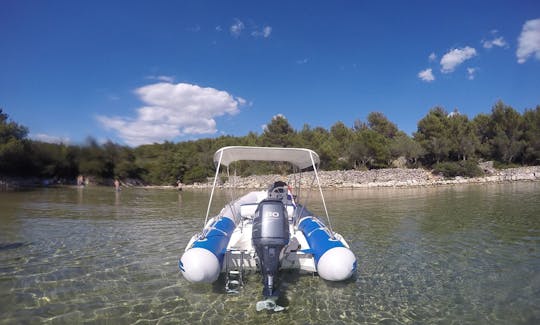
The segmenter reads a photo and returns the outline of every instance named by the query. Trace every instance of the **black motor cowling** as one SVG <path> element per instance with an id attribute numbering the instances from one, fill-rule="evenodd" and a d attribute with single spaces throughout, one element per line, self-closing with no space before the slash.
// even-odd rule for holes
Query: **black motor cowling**
<path id="1" fill-rule="evenodd" d="M 259 205 L 257 209 L 253 220 L 252 237 L 252 243 L 255 248 L 259 261 L 264 284 L 263 293 L 265 297 L 277 296 L 275 289 L 275 279 L 280 263 L 279 259 L 281 251 L 285 245 L 289 243 L 289 228 L 286 208 L 282 202 L 277 200 L 264 200 Z"/>

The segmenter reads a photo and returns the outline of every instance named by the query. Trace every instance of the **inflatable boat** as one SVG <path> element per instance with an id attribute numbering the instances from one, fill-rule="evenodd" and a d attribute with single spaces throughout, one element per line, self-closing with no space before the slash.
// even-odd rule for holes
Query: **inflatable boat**
<path id="1" fill-rule="evenodd" d="M 225 276 L 225 290 L 229 293 L 238 293 L 243 284 L 244 272 L 251 270 L 260 272 L 263 285 L 263 300 L 257 303 L 256 308 L 277 311 L 284 309 L 276 304 L 279 295 L 278 284 L 279 271 L 285 269 L 296 269 L 306 272 L 316 273 L 322 278 L 329 281 L 342 281 L 351 277 L 356 270 L 357 264 L 355 256 L 342 236 L 332 230 L 318 174 L 319 156 L 312 150 L 301 148 L 287 148 L 234 146 L 219 149 L 214 156 L 216 171 L 202 231 L 192 237 L 179 261 L 179 267 L 184 277 L 191 282 L 213 283 L 223 272 Z M 230 167 L 234 162 L 245 161 L 263 161 L 288 163 L 293 167 L 294 175 L 300 175 L 289 182 L 282 179 L 271 182 L 266 190 L 252 191 L 238 198 L 231 200 L 216 216 L 209 218 L 214 193 L 218 182 L 220 170 L 225 167 L 230 180 Z M 308 169 L 314 177 L 312 184 L 316 181 L 327 223 L 306 208 L 300 196 L 301 173 Z M 234 183 L 230 188 L 235 189 Z"/>

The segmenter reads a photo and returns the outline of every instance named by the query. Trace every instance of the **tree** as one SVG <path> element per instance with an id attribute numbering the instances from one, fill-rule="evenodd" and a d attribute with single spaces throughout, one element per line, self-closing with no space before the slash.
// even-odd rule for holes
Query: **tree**
<path id="1" fill-rule="evenodd" d="M 418 122 L 417 132 L 414 133 L 414 138 L 424 149 L 426 153 L 425 156 L 427 162 L 431 164 L 435 162 L 437 163 L 447 158 L 451 148 L 451 144 L 449 140 L 447 117 L 448 113 L 441 107 L 435 107 L 430 110 L 427 115 Z"/>
<path id="2" fill-rule="evenodd" d="M 346 161 L 348 154 L 348 148 L 349 148 L 353 138 L 353 131 L 349 128 L 342 122 L 338 121 L 332 126 L 330 130 L 330 138 L 326 141 L 327 145 L 331 146 L 335 154 L 335 160 L 332 165 L 336 168 L 340 169 L 346 167 L 346 166 L 339 162 Z"/>
<path id="3" fill-rule="evenodd" d="M 362 129 L 355 133 L 355 138 L 349 148 L 350 159 L 353 165 L 354 166 L 358 166 L 358 162 L 367 167 L 375 168 L 386 167 L 390 159 L 390 150 L 388 144 L 389 143 L 388 139 L 375 131 L 370 129 Z"/>
<path id="4" fill-rule="evenodd" d="M 425 152 L 421 145 L 403 132 L 401 132 L 394 137 L 390 143 L 390 152 L 392 157 L 396 158 L 402 156 L 406 158 L 409 164 L 416 165 L 419 158 L 424 155 Z"/>
<path id="5" fill-rule="evenodd" d="M 264 146 L 285 147 L 291 147 L 295 133 L 295 132 L 287 120 L 283 115 L 275 115 L 269 124 L 267 124 L 262 135 L 262 143 Z"/>
<path id="6" fill-rule="evenodd" d="M 104 151 L 93 137 L 88 137 L 85 144 L 81 148 L 80 159 L 78 163 L 78 169 L 81 174 L 95 176 L 99 178 L 107 177 L 109 173 Z"/>
<path id="7" fill-rule="evenodd" d="M 8 114 L 4 113 L 2 108 L 0 108 L 0 144 L 4 144 L 12 140 L 21 140 L 25 139 L 28 133 L 28 128 L 24 126 L 20 125 L 13 121 L 8 121 L 9 117 Z"/>
<path id="8" fill-rule="evenodd" d="M 436 163 L 443 161 L 447 158 L 450 151 L 450 141 L 445 137 L 432 137 L 426 142 L 425 147 L 426 151 L 430 154 Z"/>
<path id="9" fill-rule="evenodd" d="M 368 125 L 360 120 L 361 119 L 356 119 L 354 122 L 353 126 L 353 130 L 356 131 L 358 131 L 369 128 L 368 127 Z"/>
<path id="10" fill-rule="evenodd" d="M 28 169 L 31 163 L 27 158 L 28 148 L 28 143 L 25 139 L 28 133 L 28 129 L 24 126 L 20 125 L 15 122 L 9 121 L 9 117 L 0 107 L 0 173 L 13 174 L 21 175 L 28 172 Z"/>
<path id="11" fill-rule="evenodd" d="M 77 156 L 75 147 L 62 144 L 49 143 L 38 141 L 29 141 L 29 153 L 28 160 L 32 162 L 32 167 L 28 172 L 35 176 L 39 176 L 49 178 L 72 179 L 75 178 L 78 172 L 77 165 Z"/>
<path id="12" fill-rule="evenodd" d="M 476 140 L 477 138 L 476 153 L 483 158 L 488 160 L 492 159 L 492 153 L 490 139 L 494 137 L 491 131 L 491 119 L 490 115 L 486 114 L 477 114 L 471 122 L 471 126 L 475 135 Z"/>
<path id="13" fill-rule="evenodd" d="M 353 131 L 355 134 L 354 142 L 349 145 L 349 159 L 355 167 L 359 161 L 365 166 L 372 168 L 380 168 L 389 166 L 393 160 L 399 156 L 396 150 L 393 150 L 391 145 L 395 137 L 404 133 L 398 129 L 396 125 L 387 119 L 385 115 L 379 112 L 370 112 L 367 117 L 367 122 L 363 122 L 358 119 L 354 121 Z"/>
<path id="14" fill-rule="evenodd" d="M 369 128 L 382 135 L 387 138 L 394 138 L 398 134 L 399 130 L 397 126 L 394 123 L 390 122 L 384 114 L 379 112 L 371 112 L 367 118 L 367 124 Z"/>
<path id="15" fill-rule="evenodd" d="M 359 140 L 354 142 L 350 145 L 349 152 L 349 156 L 353 166 L 355 169 L 359 168 L 359 162 L 365 169 L 367 166 L 367 164 L 373 160 L 372 154 L 366 144 L 363 141 Z"/>
<path id="16" fill-rule="evenodd" d="M 141 178 L 150 184 L 175 184 L 178 179 L 186 183 L 205 180 L 214 173 L 213 154 L 218 148 L 235 145 L 295 147 L 304 147 L 312 149 L 319 153 L 322 169 L 377 168 L 388 166 L 393 159 L 402 156 L 406 158 L 409 165 L 417 165 L 420 161 L 429 165 L 444 174 L 474 175 L 477 171 L 475 158 L 492 159 L 508 164 L 519 162 L 526 164 L 540 164 L 540 105 L 521 114 L 500 100 L 494 105 L 490 114 L 478 114 L 472 120 L 457 111 L 449 114 L 441 107 L 434 107 L 418 122 L 417 129 L 412 138 L 400 130 L 380 112 L 373 112 L 368 115 L 366 123 L 356 119 L 351 129 L 342 122 L 337 122 L 328 129 L 305 125 L 297 133 L 283 115 L 274 116 L 261 135 L 251 132 L 244 137 L 223 136 L 176 143 L 168 142 L 130 148 L 109 141 L 100 145 L 94 138 L 88 138 L 84 145 L 53 144 L 27 139 L 28 129 L 10 120 L 7 114 L 0 108 L 0 173 L 6 175 L 34 176 L 73 179 L 79 172 L 99 179 L 115 177 L 128 178 Z M 288 166 L 272 163 L 244 164 L 240 162 L 235 164 L 243 175 L 289 171 Z"/>
<path id="17" fill-rule="evenodd" d="M 447 132 L 450 145 L 449 155 L 455 160 L 467 160 L 467 158 L 474 155 L 479 142 L 475 134 L 473 124 L 468 120 L 468 116 L 458 113 L 457 110 L 447 116 L 448 131 Z"/>
<path id="18" fill-rule="evenodd" d="M 435 107 L 430 110 L 427 115 L 418 122 L 417 131 L 415 135 L 421 140 L 426 140 L 433 137 L 439 137 L 444 134 L 446 127 L 445 121 L 448 114 L 442 107 Z"/>
<path id="19" fill-rule="evenodd" d="M 525 110 L 523 117 L 523 126 L 524 132 L 523 137 L 525 144 L 525 148 L 524 152 L 525 156 L 525 161 L 530 164 L 540 164 L 540 104 L 533 110 Z"/>
<path id="20" fill-rule="evenodd" d="M 340 156 L 338 149 L 338 143 L 333 137 L 327 137 L 321 144 L 317 150 L 316 150 L 319 156 L 320 160 L 320 168 L 327 170 L 333 170 L 340 169 L 338 163 Z"/>
<path id="21" fill-rule="evenodd" d="M 501 100 L 495 104 L 492 110 L 491 119 L 491 132 L 493 135 L 491 142 L 494 155 L 500 161 L 510 164 L 518 157 L 523 154 L 523 150 L 526 144 L 522 141 L 523 131 L 523 119 L 521 115 L 511 107 L 506 105 Z"/>
<path id="22" fill-rule="evenodd" d="M 118 159 L 119 160 L 115 161 L 113 172 L 115 176 L 123 179 L 128 178 L 139 178 L 142 171 L 142 169 L 136 164 L 135 157 L 131 148 L 125 147 L 121 147 Z"/>

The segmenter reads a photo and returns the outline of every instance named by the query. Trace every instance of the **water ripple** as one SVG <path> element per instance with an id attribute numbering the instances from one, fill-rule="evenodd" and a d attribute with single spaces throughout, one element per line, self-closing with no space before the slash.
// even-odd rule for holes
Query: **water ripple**
<path id="1" fill-rule="evenodd" d="M 328 198 L 329 209 L 333 214 L 333 228 L 346 238 L 359 260 L 358 273 L 345 283 L 330 283 L 312 275 L 289 271 L 281 275 L 282 298 L 277 302 L 289 308 L 284 313 L 255 312 L 255 303 L 260 298 L 262 287 L 259 274 L 247 274 L 245 286 L 240 295 L 225 295 L 223 278 L 212 285 L 189 284 L 178 272 L 177 261 L 191 235 L 201 230 L 208 193 L 131 189 L 116 194 L 109 189 L 57 189 L 0 194 L 0 202 L 5 208 L 1 215 L 0 243 L 25 243 L 0 250 L 0 323 L 104 323 L 125 324 L 200 323 L 211 324 L 234 323 L 317 324 L 404 324 L 419 323 L 524 324 L 540 322 L 540 207 L 537 203 L 540 191 L 539 183 L 524 183 L 518 186 L 513 184 L 391 190 L 387 189 L 330 192 Z M 322 211 L 319 201 L 312 199 L 313 211 Z M 217 193 L 220 204 L 212 208 L 217 211 L 227 196 Z"/>

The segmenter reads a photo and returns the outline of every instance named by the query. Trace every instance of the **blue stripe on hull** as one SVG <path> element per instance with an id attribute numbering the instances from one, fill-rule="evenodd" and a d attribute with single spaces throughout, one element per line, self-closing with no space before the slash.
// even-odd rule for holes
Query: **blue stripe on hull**
<path id="1" fill-rule="evenodd" d="M 340 241 L 336 239 L 332 239 L 330 235 L 326 226 L 321 222 L 317 219 L 313 217 L 309 217 L 303 219 L 298 226 L 304 235 L 310 247 L 310 251 L 313 255 L 315 260 L 315 265 L 317 265 L 320 258 L 329 250 L 336 247 L 345 247 Z"/>
<path id="2" fill-rule="evenodd" d="M 220 264 L 221 265 L 232 233 L 236 225 L 234 223 L 231 219 L 224 217 L 219 220 L 213 223 L 209 228 L 210 229 L 206 234 L 205 238 L 198 239 L 193 243 L 192 248 L 198 247 L 203 248 L 213 253 L 217 257 Z"/>

